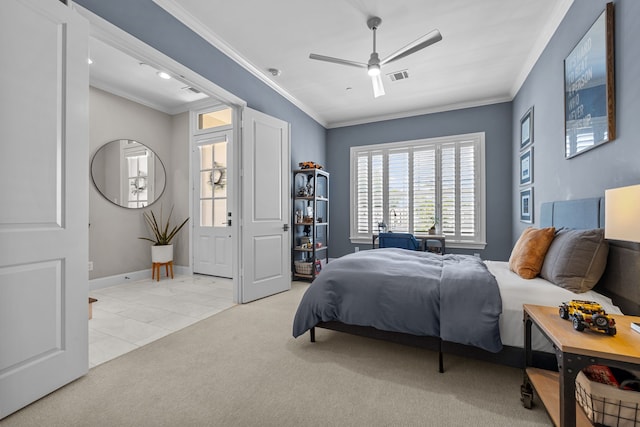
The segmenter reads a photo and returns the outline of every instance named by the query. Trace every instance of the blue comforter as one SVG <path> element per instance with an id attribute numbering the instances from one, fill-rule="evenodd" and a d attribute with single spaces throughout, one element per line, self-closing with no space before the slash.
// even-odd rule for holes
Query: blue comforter
<path id="1" fill-rule="evenodd" d="M 497 282 L 480 259 L 472 256 L 451 254 L 442 256 L 429 253 L 387 248 L 359 252 L 341 257 L 328 263 L 303 296 L 295 316 L 293 328 L 294 337 L 300 336 L 320 322 L 337 321 L 347 324 L 373 327 L 380 330 L 409 333 L 414 335 L 439 337 L 444 340 L 478 347 L 495 353 L 502 349 L 499 331 L 499 317 L 503 308 Z"/>

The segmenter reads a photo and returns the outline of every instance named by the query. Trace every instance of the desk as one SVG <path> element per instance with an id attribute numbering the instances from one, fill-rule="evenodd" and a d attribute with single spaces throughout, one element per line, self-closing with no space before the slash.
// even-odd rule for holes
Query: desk
<path id="1" fill-rule="evenodd" d="M 613 315 L 617 328 L 617 333 L 614 337 L 591 331 L 578 332 L 574 330 L 570 321 L 560 318 L 558 308 L 524 304 L 523 308 L 524 314 L 526 368 L 521 393 L 523 405 L 529 407 L 534 387 L 556 426 L 568 427 L 579 426 L 592 426 L 581 408 L 576 408 L 575 395 L 575 380 L 578 372 L 587 366 L 597 364 L 612 366 L 630 370 L 637 370 L 640 363 L 640 334 L 631 330 L 630 323 L 640 321 L 640 317 L 620 315 Z M 531 333 L 532 322 L 537 325 L 545 337 L 553 343 L 556 350 L 559 372 L 555 372 L 532 368 Z"/>
<path id="2" fill-rule="evenodd" d="M 414 236 L 420 243 L 422 251 L 427 251 L 429 247 L 428 242 L 430 240 L 434 240 L 440 242 L 441 254 L 445 254 L 445 241 L 446 239 L 444 235 L 422 235 L 420 236 Z M 372 249 L 376 248 L 376 241 L 378 238 L 378 234 L 372 234 Z"/>
<path id="3" fill-rule="evenodd" d="M 432 252 L 439 253 L 443 255 L 445 254 L 445 240 L 446 240 L 444 235 L 424 235 L 426 236 L 415 237 L 422 240 L 422 245 L 423 251 L 429 251 L 429 247 L 438 248 L 440 249 Z M 429 245 L 429 241 L 439 241 L 439 246 L 433 246 Z"/>

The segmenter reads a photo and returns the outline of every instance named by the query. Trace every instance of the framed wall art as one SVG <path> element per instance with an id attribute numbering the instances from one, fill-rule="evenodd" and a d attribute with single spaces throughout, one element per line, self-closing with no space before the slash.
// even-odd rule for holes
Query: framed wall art
<path id="1" fill-rule="evenodd" d="M 524 148 L 533 142 L 533 106 L 523 116 L 520 121 L 520 149 Z"/>
<path id="2" fill-rule="evenodd" d="M 614 57 L 614 18 L 613 3 L 609 2 L 602 13 L 565 59 L 564 65 L 565 141 L 565 158 L 570 158 L 614 139 L 616 135 L 615 120 Z"/>
<path id="3" fill-rule="evenodd" d="M 520 185 L 527 185 L 533 183 L 533 146 L 523 151 L 520 155 Z"/>
<path id="4" fill-rule="evenodd" d="M 533 201 L 533 187 L 529 187 L 520 191 L 520 222 L 531 223 L 533 222 L 533 210 L 534 206 Z"/>

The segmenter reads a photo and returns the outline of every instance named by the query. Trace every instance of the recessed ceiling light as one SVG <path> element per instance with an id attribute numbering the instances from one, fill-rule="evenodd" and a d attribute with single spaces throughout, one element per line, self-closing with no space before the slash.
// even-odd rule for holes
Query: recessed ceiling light
<path id="1" fill-rule="evenodd" d="M 160 78 L 165 79 L 171 79 L 171 77 L 168 73 L 161 71 L 160 71 L 156 73 Z"/>
<path id="2" fill-rule="evenodd" d="M 89 57 L 87 61 L 89 65 L 93 64 L 93 60 L 90 58 Z"/>
<path id="3" fill-rule="evenodd" d="M 274 68 L 269 68 L 267 71 L 275 77 L 275 76 L 279 76 L 281 74 L 281 70 Z"/>

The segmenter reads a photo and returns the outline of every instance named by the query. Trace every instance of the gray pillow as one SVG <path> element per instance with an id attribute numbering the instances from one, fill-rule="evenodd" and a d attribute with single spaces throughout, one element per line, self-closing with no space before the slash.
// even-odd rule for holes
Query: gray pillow
<path id="1" fill-rule="evenodd" d="M 605 270 L 609 247 L 608 243 L 604 238 L 604 229 L 573 230 L 569 229 L 563 229 L 558 231 L 546 254 L 540 274 L 541 277 L 557 285 L 577 293 L 586 292 L 595 286 Z"/>

